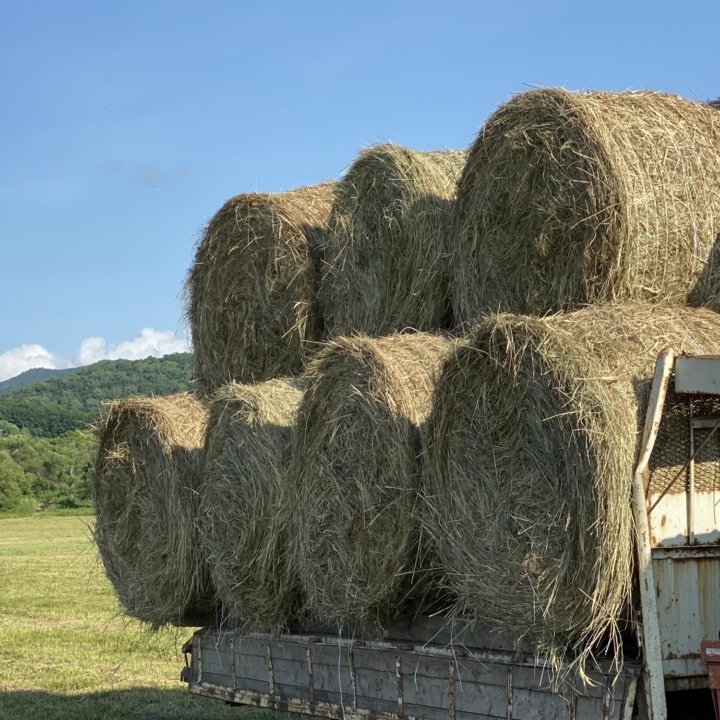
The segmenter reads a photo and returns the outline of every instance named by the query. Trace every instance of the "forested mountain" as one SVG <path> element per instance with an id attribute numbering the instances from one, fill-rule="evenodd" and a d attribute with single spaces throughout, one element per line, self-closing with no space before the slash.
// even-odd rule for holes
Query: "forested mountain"
<path id="1" fill-rule="evenodd" d="M 20 429 L 26 429 L 36 436 L 55 437 L 72 430 L 86 428 L 96 422 L 100 412 L 102 401 L 134 396 L 164 395 L 189 389 L 192 370 L 192 354 L 181 353 L 134 361 L 125 360 L 105 361 L 77 369 L 73 373 L 55 377 L 0 395 L 0 421 L 6 421 Z"/>
<path id="2" fill-rule="evenodd" d="M 39 368 L 35 368 L 26 371 L 12 378 L 0 382 L 0 395 L 4 394 L 11 391 L 20 389 L 28 385 L 54 377 L 59 377 L 66 374 L 78 371 L 80 368 L 55 369 Z"/>
<path id="3" fill-rule="evenodd" d="M 42 506 L 76 507 L 91 504 L 93 472 L 97 450 L 97 435 L 89 428 L 99 419 L 102 401 L 134 396 L 157 396 L 190 389 L 193 355 L 185 353 L 136 361 L 105 361 L 23 387 L 0 395 L 0 511 L 35 508 L 38 503 Z"/>

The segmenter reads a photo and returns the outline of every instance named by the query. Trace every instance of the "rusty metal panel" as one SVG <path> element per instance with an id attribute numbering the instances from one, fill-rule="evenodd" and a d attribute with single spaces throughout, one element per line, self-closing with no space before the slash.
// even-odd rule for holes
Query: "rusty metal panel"
<path id="1" fill-rule="evenodd" d="M 517 720 L 572 720 L 576 718 L 624 720 L 630 716 L 639 668 L 631 664 L 622 676 L 597 675 L 597 684 L 581 696 L 567 690 L 561 694 L 552 691 L 549 670 L 542 665 L 491 651 L 432 645 L 350 642 L 338 638 L 286 636 L 281 639 L 264 636 L 251 637 L 206 630 L 193 636 L 192 664 L 203 663 L 202 671 L 188 673 L 191 693 L 255 706 L 349 720 L 485 720 L 511 717 Z"/>
<path id="2" fill-rule="evenodd" d="M 703 640 L 716 639 L 720 633 L 720 546 L 709 546 L 653 550 L 653 556 L 664 670 L 666 677 L 693 677 L 707 679 L 707 671 L 701 662 L 700 647 Z"/>

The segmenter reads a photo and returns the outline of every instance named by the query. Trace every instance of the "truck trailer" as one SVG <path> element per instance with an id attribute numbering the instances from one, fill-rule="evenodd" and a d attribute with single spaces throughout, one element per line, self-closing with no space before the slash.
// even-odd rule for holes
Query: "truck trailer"
<path id="1" fill-rule="evenodd" d="M 603 720 L 700 718 L 713 707 L 719 720 L 718 691 L 720 687 L 720 476 L 720 395 L 720 356 L 677 356 L 668 348 L 657 358 L 636 467 L 631 469 L 636 556 L 632 613 L 628 613 L 627 645 L 621 665 L 612 658 L 600 659 L 586 672 L 590 681 L 578 687 L 555 675 L 544 660 L 514 640 L 501 638 L 479 618 L 455 619 L 451 625 L 443 617 L 401 617 L 384 629 L 383 640 L 368 640 L 351 628 L 295 628 L 281 635 L 243 633 L 212 626 L 198 630 L 184 646 L 186 665 L 181 674 L 191 694 L 232 703 L 343 720 Z M 679 472 L 650 474 L 650 465 L 660 432 L 672 426 L 672 433 L 664 432 L 685 460 Z"/>

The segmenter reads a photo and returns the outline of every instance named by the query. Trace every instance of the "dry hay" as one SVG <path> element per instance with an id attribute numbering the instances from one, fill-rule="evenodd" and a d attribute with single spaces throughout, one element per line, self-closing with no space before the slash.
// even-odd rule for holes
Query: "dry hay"
<path id="1" fill-rule="evenodd" d="M 289 484 L 298 495 L 293 504 L 296 525 L 297 565 L 309 616 L 328 622 L 354 621 L 366 624 L 371 631 L 398 613 L 406 599 L 418 593 L 422 583 L 419 523 L 415 515 L 419 480 L 420 430 L 430 409 L 435 376 L 452 343 L 439 336 L 421 334 L 395 335 L 374 340 L 363 336 L 337 339 L 320 352 L 309 368 L 307 389 L 299 410 Z"/>
<path id="2" fill-rule="evenodd" d="M 505 311 L 541 314 L 596 301 L 705 304 L 716 300 L 720 287 L 720 263 L 715 246 L 720 228 L 720 117 L 709 105 L 652 92 L 604 93 L 573 93 L 559 88 L 525 92 L 500 108 L 486 123 L 470 151 L 454 208 L 453 304 L 458 321 L 473 322 L 484 311 Z"/>
<path id="3" fill-rule="evenodd" d="M 223 623 L 245 631 L 273 632 L 283 628 L 292 614 L 299 590 L 297 582 L 291 573 L 287 555 L 289 539 L 281 511 L 296 412 L 302 395 L 298 381 L 278 379 L 254 385 L 231 383 L 219 390 L 212 400 L 205 452 L 205 473 L 201 491 L 200 523 L 202 545 L 210 567 L 212 580 L 222 607 Z"/>
<path id="4" fill-rule="evenodd" d="M 324 252 L 325 265 L 320 284 L 319 294 L 328 336 L 347 335 L 356 332 L 376 336 L 411 327 L 420 330 L 435 330 L 449 324 L 449 301 L 446 229 L 460 174 L 465 161 L 465 153 L 458 151 L 419 152 L 389 143 L 368 148 L 361 153 L 338 184 Z"/>
<path id="5" fill-rule="evenodd" d="M 301 370 L 308 343 L 319 340 L 322 328 L 316 302 L 319 246 L 326 230 L 335 184 L 328 183 L 279 194 L 243 194 L 230 199 L 210 221 L 198 248 L 185 285 L 186 314 L 190 323 L 195 356 L 195 387 L 206 397 L 230 380 L 250 382 L 286 375 Z"/>
<path id="6" fill-rule="evenodd" d="M 100 444 L 94 483 L 94 501 L 96 513 L 95 540 L 107 574 L 125 611 L 130 615 L 158 627 L 170 623 L 178 625 L 194 624 L 211 610 L 213 599 L 199 548 L 196 528 L 197 496 L 207 415 L 204 406 L 189 393 L 153 398 L 131 398 L 110 403 L 100 431 Z"/>
<path id="7" fill-rule="evenodd" d="M 622 662 L 619 634 L 621 615 L 629 609 L 633 563 L 631 483 L 649 387 L 657 354 L 664 346 L 695 353 L 720 352 L 720 317 L 707 309 L 593 306 L 573 313 L 542 318 L 504 314 L 488 316 L 449 359 L 437 384 L 436 403 L 428 424 L 425 478 L 424 524 L 445 575 L 446 588 L 456 597 L 455 615 L 470 615 L 521 645 L 530 644 L 557 669 L 581 679 L 587 661 L 597 653 L 609 652 Z"/>

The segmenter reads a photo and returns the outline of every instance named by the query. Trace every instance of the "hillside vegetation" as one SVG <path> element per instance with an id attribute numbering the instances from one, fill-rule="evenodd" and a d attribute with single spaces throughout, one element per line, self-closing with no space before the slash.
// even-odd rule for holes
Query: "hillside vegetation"
<path id="1" fill-rule="evenodd" d="M 0 382 L 0 395 L 16 390 L 20 389 L 28 385 L 55 377 L 59 377 L 70 373 L 77 372 L 80 368 L 55 369 L 39 368 L 33 368 L 9 379 Z"/>
<path id="2" fill-rule="evenodd" d="M 100 416 L 103 401 L 132 396 L 164 395 L 189 390 L 192 367 L 192 354 L 176 354 L 163 357 L 134 361 L 123 360 L 98 363 L 61 376 L 38 382 L 0 396 L 0 512 L 34 510 L 39 503 L 41 507 L 74 508 L 91 505 L 92 478 L 97 450 L 97 439 L 93 429 Z"/>
<path id="3" fill-rule="evenodd" d="M 135 361 L 124 360 L 106 361 L 79 369 L 75 372 L 28 385 L 0 396 L 0 419 L 10 423 L 18 428 L 27 430 L 36 436 L 55 437 L 72 430 L 85 429 L 96 422 L 101 409 L 102 401 L 134 396 L 165 395 L 189 389 L 192 372 L 192 354 L 183 353 Z"/>

